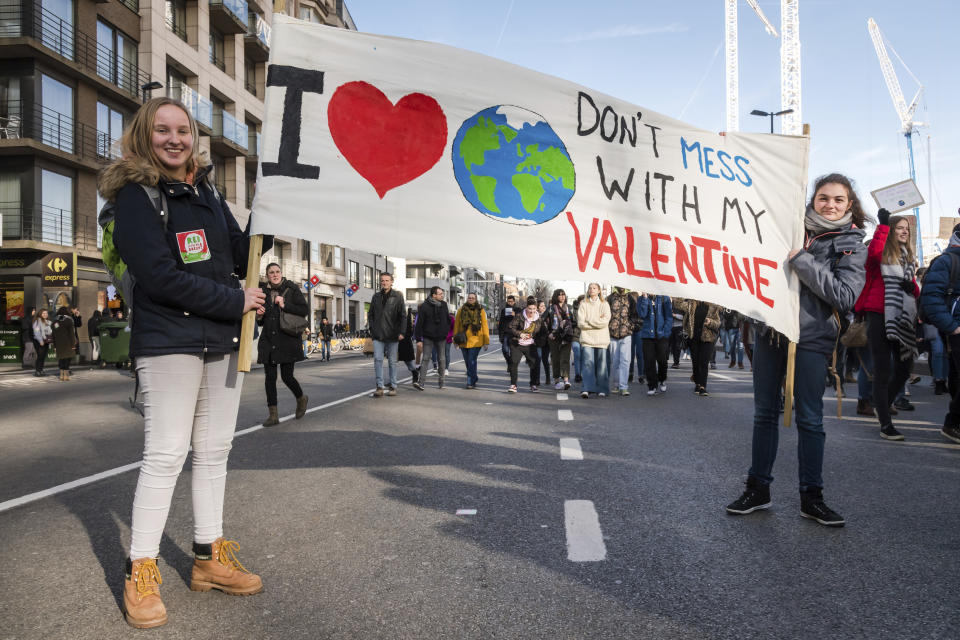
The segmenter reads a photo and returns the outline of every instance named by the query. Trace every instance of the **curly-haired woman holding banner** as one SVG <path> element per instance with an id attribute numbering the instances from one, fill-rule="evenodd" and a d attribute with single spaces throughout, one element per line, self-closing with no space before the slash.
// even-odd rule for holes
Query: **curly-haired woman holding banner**
<path id="1" fill-rule="evenodd" d="M 803 248 L 790 251 L 787 264 L 800 279 L 799 339 L 796 346 L 794 393 L 798 438 L 799 482 L 801 515 L 826 526 L 839 527 L 844 525 L 844 518 L 824 504 L 822 470 L 824 450 L 823 401 L 828 361 L 837 344 L 839 323 L 837 317 L 851 310 L 864 286 L 866 251 L 863 241 L 864 214 L 850 180 L 839 173 L 818 178 L 805 214 L 805 236 Z M 753 362 L 754 402 L 755 407 L 751 465 L 744 493 L 725 508 L 729 514 L 743 515 L 771 507 L 770 488 L 778 444 L 779 394 L 787 363 L 788 340 L 768 327 L 757 324 Z"/>
<path id="2" fill-rule="evenodd" d="M 105 170 L 98 181 L 101 194 L 113 207 L 115 219 L 112 241 L 133 277 L 130 355 L 135 358 L 144 398 L 144 454 L 133 504 L 130 547 L 122 602 L 127 623 L 141 629 L 166 624 L 167 614 L 159 593 L 160 575 L 156 560 L 178 476 L 192 444 L 193 551 L 195 555 L 189 588 L 195 591 L 217 589 L 230 595 L 251 595 L 263 589 L 260 577 L 247 571 L 234 555 L 238 544 L 223 538 L 223 511 L 227 461 L 236 425 L 243 375 L 236 370 L 241 317 L 245 312 L 262 308 L 265 293 L 258 287 L 242 289 L 237 274 L 245 274 L 250 236 L 241 229 L 209 178 L 211 168 L 196 150 L 197 125 L 182 103 L 168 98 L 154 98 L 141 106 L 122 137 L 123 157 Z"/>

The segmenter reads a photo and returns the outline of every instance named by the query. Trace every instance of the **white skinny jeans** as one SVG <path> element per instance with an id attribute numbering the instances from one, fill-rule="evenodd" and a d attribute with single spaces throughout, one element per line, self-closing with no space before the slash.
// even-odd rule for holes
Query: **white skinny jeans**
<path id="1" fill-rule="evenodd" d="M 144 399 L 145 439 L 143 458 L 133 504 L 130 559 L 158 556 L 160 543 L 177 480 L 191 444 L 193 448 L 192 465 L 192 497 L 194 517 L 194 541 L 203 544 L 212 542 L 223 535 L 222 518 L 227 460 L 236 426 L 243 375 L 237 372 L 237 351 L 229 354 L 186 355 L 180 354 L 136 358 L 136 364 Z"/>

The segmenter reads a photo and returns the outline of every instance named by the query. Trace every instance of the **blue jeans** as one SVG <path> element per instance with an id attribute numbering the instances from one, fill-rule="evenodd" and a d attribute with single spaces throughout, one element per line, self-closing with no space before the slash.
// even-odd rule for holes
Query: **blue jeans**
<path id="1" fill-rule="evenodd" d="M 585 392 L 609 394 L 608 348 L 604 348 L 581 346 L 582 389 Z"/>
<path id="2" fill-rule="evenodd" d="M 633 357 L 632 340 L 632 336 L 628 336 L 618 339 L 612 339 L 609 346 L 610 356 L 610 378 L 613 384 L 617 386 L 619 390 L 624 390 L 628 388 L 628 376 L 631 361 Z"/>
<path id="3" fill-rule="evenodd" d="M 739 329 L 729 329 L 724 331 L 723 338 L 724 349 L 732 361 L 736 356 L 736 361 L 738 365 L 743 365 L 744 351 L 741 341 Z"/>
<path id="4" fill-rule="evenodd" d="M 801 492 L 823 487 L 822 473 L 825 435 L 823 428 L 823 403 L 828 355 L 798 348 L 796 352 L 794 384 L 794 411 L 798 434 L 799 487 Z M 779 435 L 779 404 L 780 386 L 786 370 L 787 346 L 785 341 L 779 346 L 770 345 L 767 339 L 757 341 L 754 352 L 753 370 L 755 414 L 752 447 L 752 465 L 748 474 L 766 486 L 773 482 L 772 470 L 777 455 Z"/>
<path id="5" fill-rule="evenodd" d="M 510 351 L 509 338 L 506 336 L 501 336 L 501 351 L 504 358 L 509 365 L 510 362 Z"/>
<path id="6" fill-rule="evenodd" d="M 461 347 L 462 352 L 467 374 L 467 384 L 472 385 L 476 385 L 478 381 L 477 364 L 478 356 L 481 348 L 477 347 L 469 348 Z"/>
<path id="7" fill-rule="evenodd" d="M 643 349 L 642 339 L 639 331 L 632 333 L 632 357 L 629 368 L 631 376 L 636 371 L 636 380 L 644 377 L 645 373 Z"/>
<path id="8" fill-rule="evenodd" d="M 330 359 L 330 354 L 331 340 L 321 340 L 321 359 Z"/>
<path id="9" fill-rule="evenodd" d="M 574 373 L 575 376 L 581 376 L 582 372 L 582 357 L 581 353 L 582 349 L 580 343 L 575 341 L 571 345 L 571 350 L 573 363 Z"/>
<path id="10" fill-rule="evenodd" d="M 929 340 L 930 348 L 930 364 L 933 376 L 935 380 L 947 380 L 948 376 L 948 357 L 944 347 L 943 341 L 938 332 L 935 338 Z"/>
<path id="11" fill-rule="evenodd" d="M 389 374 L 389 386 L 397 388 L 397 371 L 398 341 L 384 342 L 373 339 L 374 351 L 374 361 L 375 369 L 376 385 L 379 389 L 384 387 L 383 368 L 384 354 L 387 358 Z"/>

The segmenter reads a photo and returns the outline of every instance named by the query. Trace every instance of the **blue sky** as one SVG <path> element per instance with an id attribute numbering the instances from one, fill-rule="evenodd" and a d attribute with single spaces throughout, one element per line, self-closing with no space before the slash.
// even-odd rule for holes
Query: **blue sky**
<path id="1" fill-rule="evenodd" d="M 691 0 L 671 2 L 644 0 L 487 0 L 480 2 L 461 0 L 347 0 L 347 5 L 360 31 L 438 42 L 489 55 L 598 90 L 705 129 L 719 131 L 725 129 L 724 0 Z M 914 119 L 930 123 L 914 141 L 918 185 L 929 205 L 920 208 L 924 236 L 937 231 L 939 215 L 954 216 L 960 204 L 960 182 L 954 169 L 960 162 L 960 9 L 954 0 L 799 0 L 802 65 L 802 115 L 812 131 L 810 178 L 836 170 L 854 178 L 867 212 L 876 212 L 869 191 L 909 177 L 905 141 L 867 29 L 867 19 L 873 17 L 891 45 L 925 87 L 925 97 Z M 748 115 L 751 110 L 780 111 L 779 40 L 769 36 L 745 0 L 739 2 L 740 92 L 741 131 L 767 132 L 770 119 Z M 918 87 L 891 53 L 908 103 Z M 780 0 L 760 0 L 761 9 L 780 31 Z M 932 199 L 927 166 L 928 134 L 933 168 Z"/>

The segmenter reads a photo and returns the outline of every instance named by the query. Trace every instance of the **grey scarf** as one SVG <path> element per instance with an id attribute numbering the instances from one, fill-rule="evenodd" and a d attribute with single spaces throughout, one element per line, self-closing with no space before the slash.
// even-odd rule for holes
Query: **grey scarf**
<path id="1" fill-rule="evenodd" d="M 905 290 L 904 286 L 912 288 L 915 269 L 914 263 L 907 261 L 907 248 L 902 246 L 900 263 L 890 264 L 880 264 L 880 270 L 884 285 L 884 326 L 887 339 L 899 343 L 899 359 L 906 361 L 914 359 L 917 355 L 915 327 L 917 318 L 917 308 L 916 299 L 912 293 Z"/>
<path id="2" fill-rule="evenodd" d="M 852 211 L 848 210 L 846 214 L 838 220 L 828 220 L 816 212 L 813 208 L 808 206 L 806 210 L 804 224 L 807 231 L 814 236 L 826 233 L 848 228 L 852 222 Z"/>

